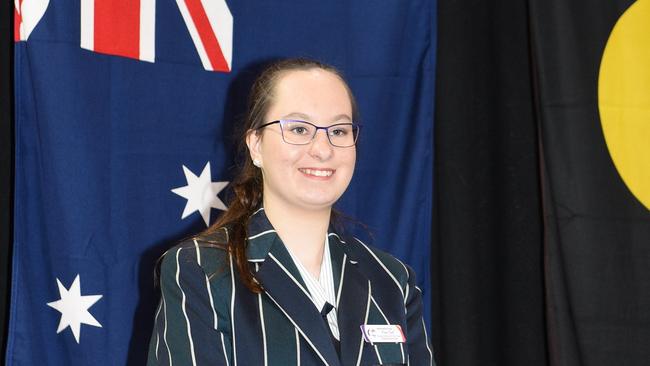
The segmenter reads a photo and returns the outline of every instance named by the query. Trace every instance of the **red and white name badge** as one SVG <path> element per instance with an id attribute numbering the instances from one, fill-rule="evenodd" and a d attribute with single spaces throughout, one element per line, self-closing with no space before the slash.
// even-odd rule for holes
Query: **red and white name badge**
<path id="1" fill-rule="evenodd" d="M 406 340 L 400 325 L 393 325 L 388 324 L 384 325 L 361 325 L 360 327 L 364 337 L 364 341 L 371 343 L 404 343 Z"/>

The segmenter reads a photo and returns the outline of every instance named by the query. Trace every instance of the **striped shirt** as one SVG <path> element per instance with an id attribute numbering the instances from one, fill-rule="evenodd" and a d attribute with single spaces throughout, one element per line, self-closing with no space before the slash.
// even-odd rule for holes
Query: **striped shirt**
<path id="1" fill-rule="evenodd" d="M 315 279 L 312 275 L 288 247 L 286 247 L 294 263 L 298 269 L 304 282 L 307 286 L 312 301 L 319 312 L 322 310 L 326 302 L 334 306 L 334 309 L 328 313 L 327 318 L 329 326 L 333 336 L 338 340 L 340 340 L 337 317 L 336 298 L 335 292 L 329 241 L 329 236 L 326 235 L 323 255 L 320 270 L 319 279 Z"/>

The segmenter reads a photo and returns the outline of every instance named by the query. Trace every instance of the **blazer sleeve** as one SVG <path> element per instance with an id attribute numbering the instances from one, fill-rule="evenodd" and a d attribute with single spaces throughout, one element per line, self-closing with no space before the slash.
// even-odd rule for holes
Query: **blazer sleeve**
<path id="1" fill-rule="evenodd" d="M 422 301 L 422 292 L 416 285 L 416 277 L 414 272 L 410 266 L 406 266 L 408 275 L 408 281 L 407 283 L 408 289 L 406 301 L 407 340 L 409 353 L 409 365 L 426 365 L 435 366 L 432 347 L 426 329 L 422 313 L 423 306 Z"/>
<path id="2" fill-rule="evenodd" d="M 162 261 L 160 275 L 161 301 L 156 313 L 155 324 L 148 355 L 148 366 L 175 365 L 173 366 L 229 365 L 231 354 L 229 321 L 223 318 L 223 314 L 228 314 L 227 309 L 219 310 L 217 305 L 224 302 L 216 300 L 208 277 L 200 264 L 201 256 L 199 249 L 193 245 L 176 247 L 165 254 Z"/>

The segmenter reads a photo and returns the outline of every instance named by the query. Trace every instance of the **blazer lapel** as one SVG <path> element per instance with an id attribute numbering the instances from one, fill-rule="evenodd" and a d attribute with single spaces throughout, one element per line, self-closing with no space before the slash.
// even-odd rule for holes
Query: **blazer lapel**
<path id="1" fill-rule="evenodd" d="M 255 274 L 256 279 L 260 282 L 265 293 L 280 309 L 299 331 L 313 350 L 324 363 L 330 366 L 342 366 L 331 339 L 326 325 L 311 299 L 299 272 L 284 245 L 271 226 L 263 211 L 253 214 L 249 228 L 249 241 L 247 251 L 247 255 L 249 262 L 259 263 L 259 269 Z"/>
<path id="2" fill-rule="evenodd" d="M 367 322 L 371 295 L 371 285 L 369 280 L 361 273 L 355 260 L 346 249 L 346 245 L 336 234 L 336 241 L 330 233 L 330 249 L 332 253 L 334 277 L 339 282 L 335 282 L 338 306 L 337 311 L 341 345 L 341 364 L 346 365 L 356 365 L 364 342 L 360 326 Z M 339 271 L 340 275 L 335 274 Z"/>
<path id="3" fill-rule="evenodd" d="M 325 324 L 319 312 L 308 295 L 300 277 L 293 274 L 298 272 L 283 244 L 280 241 L 280 245 L 274 245 L 256 275 L 263 287 L 265 293 L 282 311 L 298 330 L 317 354 L 327 365 L 334 366 L 341 365 Z"/>

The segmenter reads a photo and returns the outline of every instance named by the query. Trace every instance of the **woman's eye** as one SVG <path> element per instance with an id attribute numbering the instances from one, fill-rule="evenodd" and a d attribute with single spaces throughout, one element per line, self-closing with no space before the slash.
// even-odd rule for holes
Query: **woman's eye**
<path id="1" fill-rule="evenodd" d="M 305 127 L 297 126 L 299 127 L 294 127 L 290 130 L 294 133 L 299 134 L 303 134 L 307 133 L 307 129 Z"/>
<path id="2" fill-rule="evenodd" d="M 343 128 L 338 128 L 331 130 L 330 134 L 333 136 L 344 136 L 348 134 L 348 130 Z"/>

